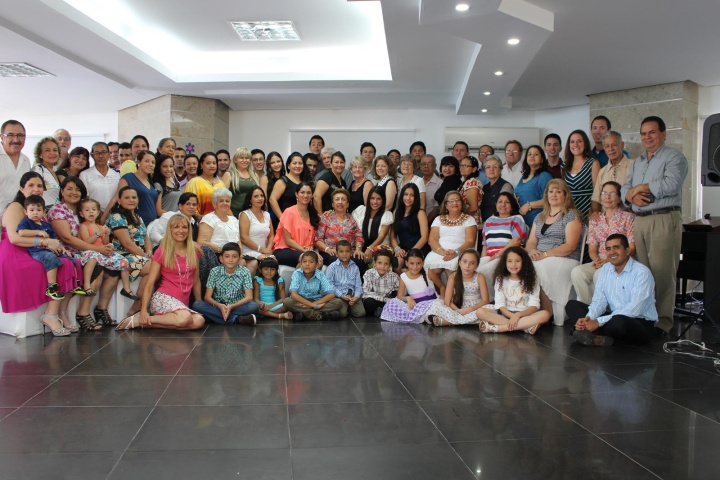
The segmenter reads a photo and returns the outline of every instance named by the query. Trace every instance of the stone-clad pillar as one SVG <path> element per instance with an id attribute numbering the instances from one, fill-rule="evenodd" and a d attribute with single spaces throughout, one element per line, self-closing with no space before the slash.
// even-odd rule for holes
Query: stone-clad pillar
<path id="1" fill-rule="evenodd" d="M 634 159 L 644 151 L 640 138 L 640 123 L 646 116 L 655 115 L 660 117 L 665 121 L 667 128 L 666 145 L 683 152 L 688 160 L 689 170 L 682 192 L 682 212 L 683 224 L 698 219 L 699 161 L 697 154 L 699 133 L 698 128 L 698 84 L 689 81 L 590 95 L 590 120 L 599 114 L 610 118 L 613 130 L 621 132 L 625 143 L 625 148 Z"/>
<path id="2" fill-rule="evenodd" d="M 172 137 L 180 148 L 192 149 L 199 157 L 203 152 L 228 149 L 229 137 L 229 106 L 218 100 L 205 98 L 173 95 L 165 95 L 119 111 L 118 118 L 119 141 L 128 141 L 137 134 L 141 134 L 148 138 L 150 150 L 155 151 L 159 140 L 165 137 Z"/>

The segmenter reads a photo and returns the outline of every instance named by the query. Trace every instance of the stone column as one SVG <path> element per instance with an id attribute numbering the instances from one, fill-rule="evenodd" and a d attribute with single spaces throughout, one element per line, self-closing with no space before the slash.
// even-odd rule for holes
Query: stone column
<path id="1" fill-rule="evenodd" d="M 137 134 L 141 134 L 148 138 L 150 150 L 156 151 L 159 140 L 165 137 L 172 137 L 180 147 L 193 150 L 198 156 L 207 151 L 216 151 L 220 149 L 228 149 L 229 137 L 229 106 L 218 100 L 205 98 L 173 95 L 165 95 L 154 99 L 119 111 L 118 116 L 119 140 L 128 141 Z"/>
<path id="2" fill-rule="evenodd" d="M 612 124 L 612 129 L 621 133 L 631 158 L 635 158 L 641 154 L 644 149 L 640 140 L 640 123 L 646 116 L 655 115 L 660 117 L 665 121 L 667 128 L 666 144 L 671 147 L 680 151 L 686 156 L 690 169 L 682 190 L 682 216 L 684 224 L 699 218 L 698 203 L 699 180 L 698 137 L 698 101 L 699 89 L 696 83 L 689 81 L 590 95 L 590 120 L 599 114 L 609 118 Z"/>

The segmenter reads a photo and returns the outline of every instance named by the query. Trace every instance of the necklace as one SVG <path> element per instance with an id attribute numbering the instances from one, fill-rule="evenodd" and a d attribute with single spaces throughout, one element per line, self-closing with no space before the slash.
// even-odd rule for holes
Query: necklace
<path id="1" fill-rule="evenodd" d="M 178 281 L 180 289 L 183 293 L 189 292 L 192 288 L 192 281 L 190 278 L 190 269 L 186 263 L 184 272 L 181 271 L 180 266 L 180 260 L 181 256 L 175 253 L 175 259 L 178 272 Z"/>
<path id="2" fill-rule="evenodd" d="M 453 227 L 462 225 L 467 219 L 469 215 L 462 213 L 459 218 L 455 220 L 451 220 L 448 215 L 441 216 L 440 220 L 442 225 L 445 226 Z"/>
<path id="3" fill-rule="evenodd" d="M 548 214 L 547 216 L 550 218 L 554 218 L 561 213 L 561 210 L 560 210 L 554 214 Z"/>

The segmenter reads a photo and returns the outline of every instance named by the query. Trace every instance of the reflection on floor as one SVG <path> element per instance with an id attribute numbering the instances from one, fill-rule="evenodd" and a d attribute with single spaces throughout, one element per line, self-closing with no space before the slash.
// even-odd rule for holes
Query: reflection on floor
<path id="1" fill-rule="evenodd" d="M 395 325 L 373 319 L 345 320 L 332 323 L 263 323 L 255 328 L 212 326 L 190 333 L 138 330 L 120 334 L 111 331 L 60 338 L 37 336 L 22 340 L 0 336 L 0 477 L 7 479 L 291 479 L 445 480 L 450 479 L 717 478 L 716 447 L 720 442 L 720 376 L 709 361 L 675 358 L 663 352 L 661 339 L 645 347 L 586 348 L 574 344 L 561 327 L 544 326 L 534 338 L 524 333 L 481 335 L 476 328 L 437 328 L 424 325 Z M 694 335 L 717 341 L 717 332 L 707 326 L 694 328 Z"/>

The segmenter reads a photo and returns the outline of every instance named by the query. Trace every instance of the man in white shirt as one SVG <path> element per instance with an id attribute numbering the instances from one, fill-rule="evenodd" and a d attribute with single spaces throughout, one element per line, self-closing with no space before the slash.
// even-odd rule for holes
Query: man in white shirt
<path id="1" fill-rule="evenodd" d="M 21 177 L 27 172 L 31 170 L 31 164 L 30 160 L 26 155 L 22 154 L 22 150 L 25 144 L 26 134 L 25 128 L 19 121 L 13 120 L 8 120 L 2 124 L 0 131 L 1 136 L 0 163 L 0 219 L 8 204 L 12 201 L 19 189 Z"/>
<path id="2" fill-rule="evenodd" d="M 109 167 L 109 150 L 107 144 L 103 142 L 97 142 L 92 145 L 91 151 L 91 155 L 95 163 L 94 166 L 80 173 L 80 180 L 85 184 L 89 197 L 96 200 L 100 203 L 102 210 L 105 210 L 107 206 L 113 197 L 117 189 L 120 178 L 119 173 Z"/>
<path id="3" fill-rule="evenodd" d="M 510 140 L 506 143 L 505 150 L 505 158 L 506 162 L 502 172 L 502 178 L 507 181 L 515 188 L 522 178 L 522 164 L 521 160 L 523 152 L 523 148 L 520 142 L 516 140 Z"/>
<path id="4" fill-rule="evenodd" d="M 434 197 L 436 192 L 442 183 L 442 179 L 439 178 L 435 172 L 436 168 L 436 160 L 434 156 L 426 154 L 422 158 L 419 164 L 426 190 L 426 211 L 429 220 L 436 217 L 439 212 L 439 205 Z"/>

